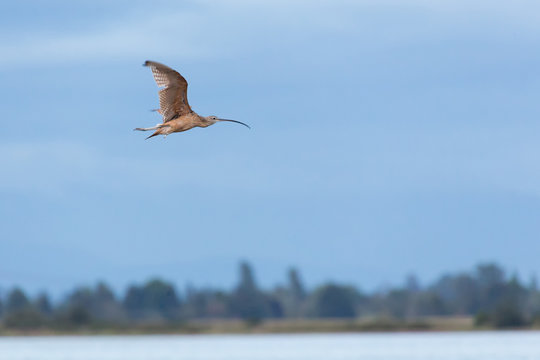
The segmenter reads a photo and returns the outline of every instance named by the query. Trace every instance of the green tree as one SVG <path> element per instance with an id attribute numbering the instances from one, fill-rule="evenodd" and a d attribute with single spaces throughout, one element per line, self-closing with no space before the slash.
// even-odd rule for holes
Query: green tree
<path id="1" fill-rule="evenodd" d="M 464 273 L 463 274 L 451 275 L 446 275 L 439 279 L 431 289 L 445 302 L 447 308 L 451 314 L 461 315 L 468 314 L 474 314 L 481 307 L 478 283 L 475 278 L 468 274 Z"/>
<path id="2" fill-rule="evenodd" d="M 93 307 L 94 299 L 94 295 L 92 289 L 88 287 L 79 287 L 74 290 L 68 297 L 66 302 L 69 307 L 80 307 L 86 309 L 90 309 Z"/>
<path id="3" fill-rule="evenodd" d="M 356 300 L 358 295 L 355 290 L 349 287 L 341 286 L 333 284 L 327 284 L 317 289 L 312 296 L 313 296 L 313 307 L 312 311 L 316 317 L 331 318 L 351 318 L 356 316 Z"/>
<path id="4" fill-rule="evenodd" d="M 128 313 L 132 318 L 139 318 L 144 315 L 145 307 L 144 292 L 142 287 L 137 286 L 133 285 L 128 288 L 123 303 L 124 307 Z"/>
<path id="5" fill-rule="evenodd" d="M 65 305 L 69 308 L 82 308 L 93 318 L 103 321 L 120 321 L 124 319 L 123 309 L 116 299 L 113 292 L 107 285 L 100 281 L 94 288 L 88 287 L 81 287 L 74 290 L 68 297 Z"/>
<path id="6" fill-rule="evenodd" d="M 180 301 L 173 286 L 170 284 L 158 279 L 155 279 L 148 282 L 143 287 L 132 286 L 128 289 L 123 303 L 130 316 L 134 318 L 147 318 L 157 316 L 167 320 L 174 320 L 178 318 L 180 313 Z"/>
<path id="7" fill-rule="evenodd" d="M 242 262 L 240 265 L 240 280 L 238 285 L 232 295 L 230 301 L 230 309 L 232 314 L 241 318 L 249 322 L 255 323 L 269 314 L 269 305 L 266 298 L 259 290 L 256 284 L 251 266 L 246 262 Z"/>
<path id="8" fill-rule="evenodd" d="M 445 315 L 447 314 L 447 310 L 444 302 L 439 295 L 433 292 L 429 291 L 425 291 L 414 295 L 414 309 L 413 314 L 416 316 L 424 316 Z"/>
<path id="9" fill-rule="evenodd" d="M 217 290 L 209 290 L 209 294 L 207 298 L 206 305 L 205 313 L 207 317 L 214 318 L 223 318 L 229 316 L 228 309 L 229 298 L 229 294 L 228 294 L 223 291 Z"/>
<path id="10" fill-rule="evenodd" d="M 383 301 L 384 314 L 387 315 L 398 318 L 403 318 L 408 315 L 412 316 L 414 314 L 408 314 L 408 307 L 410 299 L 410 295 L 409 292 L 403 289 L 395 289 L 388 292 L 385 297 Z"/>
<path id="11" fill-rule="evenodd" d="M 125 317 L 124 311 L 121 305 L 108 285 L 103 282 L 99 282 L 96 286 L 93 293 L 93 305 L 91 309 L 92 316 L 96 317 L 97 319 L 109 321 L 122 321 Z"/>
<path id="12" fill-rule="evenodd" d="M 26 330 L 39 328 L 45 325 L 45 320 L 42 314 L 41 314 L 35 309 L 29 306 L 22 309 L 10 312 L 5 316 L 4 323 L 6 327 L 10 328 Z"/>
<path id="13" fill-rule="evenodd" d="M 536 275 L 532 275 L 530 281 L 529 286 L 529 290 L 532 294 L 533 293 L 538 291 L 538 283 Z"/>
<path id="14" fill-rule="evenodd" d="M 71 328 L 75 328 L 86 327 L 92 324 L 94 320 L 88 309 L 80 305 L 73 305 L 65 310 L 60 312 L 55 321 L 56 326 Z"/>
<path id="15" fill-rule="evenodd" d="M 95 291 L 95 297 L 97 302 L 102 303 L 107 303 L 116 301 L 114 294 L 108 285 L 103 282 L 99 282 L 96 286 Z"/>
<path id="16" fill-rule="evenodd" d="M 528 322 L 525 318 L 520 307 L 516 304 L 509 301 L 506 301 L 496 306 L 494 310 L 488 313 L 484 312 L 481 312 L 476 315 L 475 322 L 477 326 L 491 325 L 497 328 L 515 328 L 522 327 L 528 324 Z"/>
<path id="17" fill-rule="evenodd" d="M 207 310 L 208 304 L 212 296 L 212 294 L 206 291 L 199 291 L 192 286 L 188 285 L 185 291 L 185 303 L 183 307 L 183 313 L 186 317 L 191 318 L 196 318 L 205 317 L 207 314 Z"/>
<path id="18" fill-rule="evenodd" d="M 250 292 L 256 292 L 258 291 L 256 283 L 254 278 L 253 271 L 249 263 L 245 262 L 241 262 L 240 267 L 240 279 L 239 284 L 237 290 L 241 291 Z"/>
<path id="19" fill-rule="evenodd" d="M 418 279 L 416 275 L 414 274 L 409 274 L 406 278 L 405 282 L 405 286 L 406 290 L 412 293 L 414 293 L 420 291 L 420 284 Z"/>
<path id="20" fill-rule="evenodd" d="M 301 280 L 297 269 L 291 268 L 288 273 L 289 284 L 288 288 L 291 295 L 295 300 L 300 301 L 304 300 L 306 293 L 305 289 Z"/>
<path id="21" fill-rule="evenodd" d="M 173 286 L 163 281 L 156 279 L 147 283 L 143 289 L 145 303 L 145 307 L 151 309 L 155 309 L 163 315 L 167 317 L 174 317 L 175 313 L 178 309 L 180 305 L 179 299 Z"/>
<path id="22" fill-rule="evenodd" d="M 43 293 L 39 295 L 38 296 L 34 302 L 34 308 L 40 313 L 45 316 L 50 316 L 52 313 L 52 306 L 49 299 L 48 295 L 45 293 Z"/>
<path id="23" fill-rule="evenodd" d="M 26 309 L 30 307 L 30 303 L 26 295 L 21 288 L 14 288 L 8 295 L 6 303 L 6 312 L 13 313 Z"/>
<path id="24" fill-rule="evenodd" d="M 279 304 L 283 317 L 284 316 L 293 318 L 302 316 L 305 309 L 304 305 L 307 294 L 297 269 L 291 267 L 288 271 L 287 276 L 288 284 L 284 287 L 280 286 L 275 288 L 272 295 L 274 306 Z"/>
<path id="25" fill-rule="evenodd" d="M 505 279 L 505 273 L 503 269 L 496 264 L 492 263 L 478 265 L 476 269 L 476 277 L 478 281 L 479 286 L 485 288 L 489 288 L 503 283 Z"/>

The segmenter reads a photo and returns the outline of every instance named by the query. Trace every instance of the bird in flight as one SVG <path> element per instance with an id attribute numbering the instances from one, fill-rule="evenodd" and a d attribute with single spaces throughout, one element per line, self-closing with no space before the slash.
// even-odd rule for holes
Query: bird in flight
<path id="1" fill-rule="evenodd" d="M 151 67 L 153 76 L 158 86 L 162 88 L 158 92 L 159 96 L 160 108 L 154 110 L 161 114 L 163 118 L 163 122 L 152 127 L 144 128 L 136 128 L 133 130 L 146 131 L 156 130 L 156 131 L 145 139 L 158 135 L 163 135 L 165 137 L 170 134 L 176 132 L 182 132 L 196 127 L 200 127 L 204 128 L 221 121 L 232 122 L 238 123 L 250 128 L 247 124 L 234 120 L 220 118 L 216 116 L 208 116 L 204 117 L 199 115 L 192 110 L 187 99 L 187 91 L 188 83 L 181 74 L 169 67 L 160 63 L 152 61 L 147 61 L 142 65 Z"/>

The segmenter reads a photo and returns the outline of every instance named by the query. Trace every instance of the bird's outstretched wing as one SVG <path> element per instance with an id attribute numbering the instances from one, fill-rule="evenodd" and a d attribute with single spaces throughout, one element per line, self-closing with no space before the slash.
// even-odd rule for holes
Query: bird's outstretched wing
<path id="1" fill-rule="evenodd" d="M 152 61 L 147 61 L 143 64 L 150 67 L 157 85 L 164 88 L 159 91 L 160 109 L 159 110 L 163 117 L 163 124 L 175 118 L 191 112 L 192 111 L 187 100 L 187 89 L 188 83 L 182 75 L 176 71 L 160 63 Z"/>

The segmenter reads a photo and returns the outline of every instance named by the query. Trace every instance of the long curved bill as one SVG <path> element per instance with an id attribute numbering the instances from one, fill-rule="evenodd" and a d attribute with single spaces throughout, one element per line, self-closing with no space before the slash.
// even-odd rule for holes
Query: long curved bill
<path id="1" fill-rule="evenodd" d="M 218 118 L 218 121 L 225 121 L 238 123 L 243 125 L 249 128 L 250 129 L 251 129 L 250 126 L 242 122 L 234 120 L 228 119 L 226 119 Z"/>

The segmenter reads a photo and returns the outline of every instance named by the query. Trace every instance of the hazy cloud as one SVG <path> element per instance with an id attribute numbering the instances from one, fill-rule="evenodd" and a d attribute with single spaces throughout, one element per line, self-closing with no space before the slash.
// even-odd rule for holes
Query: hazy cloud
<path id="1" fill-rule="evenodd" d="M 402 46 L 407 43 L 443 36 L 451 36 L 456 31 L 455 23 L 460 21 L 464 32 L 476 27 L 482 32 L 482 23 L 476 23 L 480 19 L 528 30 L 534 28 L 538 32 L 538 4 L 528 1 L 522 1 L 520 6 L 482 1 L 470 2 L 409 0 L 405 1 L 324 1 L 320 2 L 302 1 L 287 2 L 283 1 L 260 2 L 240 1 L 199 1 L 189 8 L 180 8 L 174 3 L 161 3 L 156 7 L 146 8 L 139 3 L 133 7 L 119 20 L 111 22 L 105 19 L 89 28 L 66 32 L 60 26 L 55 30 L 42 31 L 38 28 L 21 33 L 6 34 L 0 41 L 0 66 L 29 66 L 39 64 L 59 64 L 75 61 L 118 60 L 133 56 L 143 58 L 151 56 L 172 57 L 184 60 L 208 59 L 218 57 L 234 57 L 241 53 L 255 52 L 259 49 L 267 49 L 274 44 L 297 46 L 302 39 L 326 35 L 337 32 L 355 36 L 355 43 L 350 46 Z M 405 23 L 396 23 L 393 19 L 395 13 L 405 14 Z"/>

